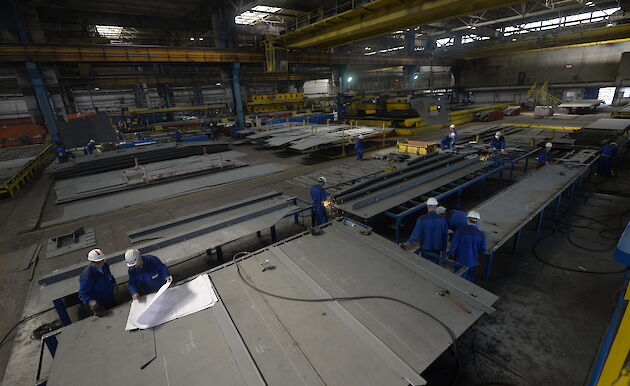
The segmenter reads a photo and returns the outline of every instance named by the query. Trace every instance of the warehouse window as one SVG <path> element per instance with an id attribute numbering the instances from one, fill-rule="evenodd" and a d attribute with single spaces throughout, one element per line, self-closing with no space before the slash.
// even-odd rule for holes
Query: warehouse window
<path id="1" fill-rule="evenodd" d="M 598 95 L 598 99 L 604 101 L 607 105 L 611 105 L 615 95 L 616 87 L 604 87 L 599 89 Z"/>
<path id="2" fill-rule="evenodd" d="M 123 28 L 124 27 L 120 26 L 97 25 L 95 27 L 99 35 L 106 38 L 111 39 L 119 39 L 122 34 Z"/>
<path id="3" fill-rule="evenodd" d="M 251 25 L 255 25 L 261 22 L 264 22 L 268 17 L 270 15 L 278 12 L 281 8 L 266 6 L 259 5 L 254 7 L 250 10 L 246 11 L 235 17 L 235 24 Z"/>
<path id="4" fill-rule="evenodd" d="M 454 39 L 451 37 L 447 37 L 445 38 L 437 39 L 435 42 L 437 47 L 445 47 L 452 46 L 453 44 Z"/>
<path id="5" fill-rule="evenodd" d="M 473 34 L 469 34 L 471 35 L 466 35 L 462 36 L 462 38 L 461 43 L 464 44 L 470 43 L 474 41 L 476 41 L 487 40 L 491 38 L 487 36 L 481 36 Z"/>
<path id="6" fill-rule="evenodd" d="M 504 27 L 501 31 L 505 37 L 516 34 L 524 34 L 535 31 L 540 31 L 583 24 L 603 21 L 609 19 L 611 15 L 620 10 L 619 6 L 607 9 L 590 12 L 581 13 L 562 17 L 527 23 Z"/>

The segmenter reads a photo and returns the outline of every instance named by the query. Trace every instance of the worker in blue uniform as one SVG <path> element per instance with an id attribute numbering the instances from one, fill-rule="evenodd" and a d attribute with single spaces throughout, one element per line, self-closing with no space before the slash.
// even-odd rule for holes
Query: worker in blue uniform
<path id="1" fill-rule="evenodd" d="M 538 163 L 537 164 L 537 168 L 550 164 L 553 160 L 553 155 L 551 152 L 552 147 L 552 143 L 551 142 L 547 142 L 545 146 L 545 150 L 541 151 L 536 158 Z"/>
<path id="2" fill-rule="evenodd" d="M 504 137 L 500 131 L 497 131 L 490 144 L 490 150 L 504 152 L 506 146 L 506 142 Z"/>
<path id="3" fill-rule="evenodd" d="M 211 133 L 210 139 L 213 140 L 218 140 L 218 128 L 216 123 L 214 121 L 210 126 L 210 135 Z"/>
<path id="4" fill-rule="evenodd" d="M 357 153 L 357 155 L 356 160 L 357 160 L 361 161 L 363 158 L 363 138 L 364 138 L 361 134 L 357 139 L 355 143 L 354 147 Z"/>
<path id="5" fill-rule="evenodd" d="M 448 226 L 447 221 L 444 216 L 437 214 L 438 200 L 431 196 L 426 202 L 427 210 L 427 214 L 419 217 L 412 232 L 407 241 L 402 244 L 403 248 L 407 248 L 411 245 L 419 242 L 420 246 L 420 251 L 423 256 L 427 258 L 432 258 L 430 254 L 441 255 L 446 248 L 448 235 Z"/>
<path id="6" fill-rule="evenodd" d="M 450 210 L 446 211 L 445 216 L 447 220 L 449 230 L 453 231 L 453 232 L 457 231 L 461 227 L 467 225 L 467 213 L 463 211 L 455 209 Z"/>
<path id="7" fill-rule="evenodd" d="M 614 157 L 617 155 L 617 148 L 616 143 L 612 142 L 613 143 L 607 143 L 602 146 L 599 151 L 600 157 L 598 170 L 597 175 L 604 177 L 613 177 L 613 169 L 612 169 Z"/>
<path id="8" fill-rule="evenodd" d="M 456 135 L 453 131 L 443 137 L 440 142 L 440 147 L 442 150 L 453 149 L 455 145 L 455 141 Z"/>
<path id="9" fill-rule="evenodd" d="M 106 257 L 102 250 L 98 249 L 92 249 L 87 256 L 89 264 L 81 273 L 80 278 L 79 298 L 83 304 L 87 305 L 96 316 L 103 316 L 107 310 L 117 305 L 115 294 L 117 287 L 115 279 L 111 273 L 108 265 L 105 261 Z"/>
<path id="10" fill-rule="evenodd" d="M 175 141 L 177 142 L 181 142 L 182 140 L 182 134 L 180 130 L 178 130 L 180 129 L 176 130 L 175 135 Z"/>
<path id="11" fill-rule="evenodd" d="M 325 190 L 325 186 L 327 182 L 325 177 L 322 176 L 318 178 L 318 184 L 311 186 L 310 190 L 310 194 L 313 201 L 313 218 L 311 230 L 311 233 L 316 234 L 320 234 L 319 226 L 329 221 L 324 203 L 326 202 L 329 193 Z"/>
<path id="12" fill-rule="evenodd" d="M 460 228 L 454 233 L 449 251 L 448 256 L 454 258 L 454 261 L 468 267 L 468 271 L 462 276 L 469 281 L 474 281 L 475 270 L 478 263 L 478 254 L 486 252 L 487 248 L 485 235 L 482 231 L 478 229 L 478 223 L 480 219 L 479 213 L 475 211 L 470 211 L 467 215 L 467 225 Z"/>
<path id="13" fill-rule="evenodd" d="M 451 124 L 449 127 L 449 135 L 454 133 L 453 142 L 455 142 L 457 138 L 457 132 L 454 124 Z"/>
<path id="14" fill-rule="evenodd" d="M 63 163 L 68 161 L 69 154 L 67 148 L 64 146 L 60 145 L 55 147 L 55 152 L 59 163 Z"/>
<path id="15" fill-rule="evenodd" d="M 155 256 L 149 255 L 142 255 L 138 249 L 128 249 L 125 254 L 125 261 L 128 267 L 128 274 L 129 278 L 128 287 L 132 297 L 135 300 L 144 295 L 156 292 L 167 282 L 172 281 L 172 277 L 169 272 L 168 268 Z"/>
<path id="16" fill-rule="evenodd" d="M 87 144 L 86 143 L 85 150 L 86 154 L 91 154 L 94 152 L 95 146 L 95 141 L 91 139 Z"/>

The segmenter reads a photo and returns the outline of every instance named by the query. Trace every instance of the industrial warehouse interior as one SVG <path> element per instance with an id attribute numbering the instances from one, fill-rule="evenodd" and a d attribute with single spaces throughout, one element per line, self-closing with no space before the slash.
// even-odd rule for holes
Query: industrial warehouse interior
<path id="1" fill-rule="evenodd" d="M 0 9 L 0 385 L 376 385 L 507 385 L 630 386 L 630 50 L 630 0 L 167 0 L 3 0 Z"/>

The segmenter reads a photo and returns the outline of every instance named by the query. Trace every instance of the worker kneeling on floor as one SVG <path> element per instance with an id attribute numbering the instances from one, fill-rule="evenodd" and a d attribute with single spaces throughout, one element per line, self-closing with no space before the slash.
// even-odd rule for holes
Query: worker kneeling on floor
<path id="1" fill-rule="evenodd" d="M 125 261 L 128 267 L 128 272 L 129 278 L 128 287 L 133 300 L 138 300 L 140 296 L 156 292 L 168 281 L 173 281 L 168 269 L 156 256 L 148 255 L 141 256 L 139 249 L 128 249 L 125 254 Z"/>
<path id="2" fill-rule="evenodd" d="M 467 225 L 458 228 L 455 232 L 452 239 L 450 249 L 448 253 L 449 257 L 454 258 L 454 261 L 468 267 L 468 271 L 462 276 L 469 281 L 474 281 L 475 270 L 478 263 L 478 254 L 485 253 L 487 248 L 485 235 L 478 227 L 478 223 L 480 219 L 479 213 L 475 211 L 470 211 L 467 215 Z"/>
<path id="3" fill-rule="evenodd" d="M 88 253 L 87 258 L 90 263 L 83 271 L 80 276 L 80 280 L 79 298 L 83 304 L 87 305 L 96 316 L 103 316 L 107 310 L 116 306 L 115 292 L 117 287 L 115 279 L 111 273 L 108 265 L 105 261 L 106 257 L 102 250 L 98 249 L 93 249 Z"/>

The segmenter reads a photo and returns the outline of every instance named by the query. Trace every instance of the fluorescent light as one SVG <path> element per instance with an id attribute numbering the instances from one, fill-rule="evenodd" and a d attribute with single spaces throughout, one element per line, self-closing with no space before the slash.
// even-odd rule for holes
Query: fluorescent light
<path id="1" fill-rule="evenodd" d="M 417 75 L 416 73 L 413 77 L 414 80 L 417 80 L 419 77 L 418 73 Z"/>
<path id="2" fill-rule="evenodd" d="M 190 40 L 193 41 L 196 39 L 194 37 L 190 37 Z"/>
<path id="3" fill-rule="evenodd" d="M 516 41 L 517 39 L 516 38 L 512 38 L 512 41 Z"/>
<path id="4" fill-rule="evenodd" d="M 220 83 L 216 83 L 216 86 L 220 86 L 223 84 Z"/>
<path id="5" fill-rule="evenodd" d="M 363 48 L 367 51 L 372 49 L 370 47 L 367 47 Z"/>
<path id="6" fill-rule="evenodd" d="M 94 88 L 95 91 L 99 91 L 101 89 L 97 87 Z"/>
<path id="7" fill-rule="evenodd" d="M 203 37 L 199 37 L 198 39 L 199 41 L 203 41 L 205 39 Z"/>
<path id="8" fill-rule="evenodd" d="M 351 82 L 353 79 L 352 75 L 351 77 L 350 75 L 347 79 L 347 82 Z"/>

